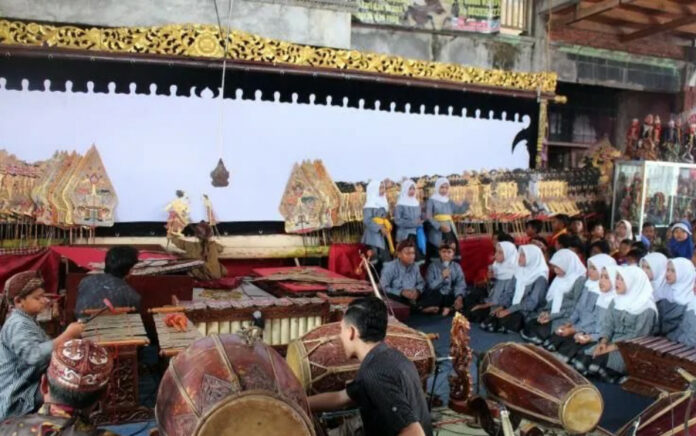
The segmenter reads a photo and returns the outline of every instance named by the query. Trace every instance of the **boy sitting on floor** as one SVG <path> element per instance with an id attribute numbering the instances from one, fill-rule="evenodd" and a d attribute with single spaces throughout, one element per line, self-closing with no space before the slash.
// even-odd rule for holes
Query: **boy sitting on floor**
<path id="1" fill-rule="evenodd" d="M 426 275 L 426 279 L 427 291 L 418 299 L 418 304 L 424 313 L 438 313 L 442 308 L 442 315 L 448 316 L 453 306 L 455 311 L 462 310 L 466 288 L 465 277 L 460 265 L 453 261 L 455 250 L 453 245 L 447 242 L 443 242 L 439 248 L 440 259 L 432 262 L 428 268 Z"/>
<path id="2" fill-rule="evenodd" d="M 390 297 L 407 303 L 411 305 L 416 305 L 424 289 L 424 281 L 420 272 L 418 265 L 415 264 L 415 245 L 411 240 L 407 239 L 400 242 L 397 247 L 397 259 L 389 262 L 385 263 L 381 274 L 380 284 L 382 288 Z"/>
<path id="3" fill-rule="evenodd" d="M 6 305 L 12 306 L 12 311 L 0 330 L 0 421 L 12 416 L 22 416 L 33 412 L 41 405 L 42 397 L 39 388 L 41 376 L 48 366 L 54 347 L 74 338 L 79 338 L 84 329 L 84 325 L 77 322 L 71 323 L 63 333 L 54 340 L 47 335 L 36 321 L 36 316 L 44 310 L 48 303 L 45 293 L 43 280 L 37 271 L 26 271 L 13 276 L 5 284 Z"/>

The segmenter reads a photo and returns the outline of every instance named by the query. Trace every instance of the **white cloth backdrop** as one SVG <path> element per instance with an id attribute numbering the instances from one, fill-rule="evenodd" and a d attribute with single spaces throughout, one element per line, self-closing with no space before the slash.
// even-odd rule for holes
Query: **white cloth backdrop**
<path id="1" fill-rule="evenodd" d="M 212 188 L 209 175 L 219 159 L 218 130 L 221 103 L 206 89 L 199 98 L 155 95 L 153 84 L 150 95 L 131 94 L 115 94 L 113 83 L 108 93 L 78 92 L 66 91 L 29 91 L 25 80 L 22 90 L 8 90 L 0 77 L 0 146 L 24 160 L 35 161 L 48 158 L 57 150 L 76 150 L 83 154 L 93 142 L 97 145 L 119 197 L 118 222 L 165 221 L 164 207 L 179 189 L 186 191 L 192 202 L 192 218 L 196 220 L 204 217 L 201 194 L 208 193 L 220 221 L 266 221 L 281 220 L 278 207 L 292 164 L 305 159 L 322 159 L 334 181 L 365 181 L 373 177 L 388 177 L 397 180 L 404 176 L 459 173 L 466 169 L 499 168 L 528 168 L 528 151 L 521 143 L 512 155 L 511 143 L 515 135 L 529 124 L 529 118 L 507 113 L 508 121 L 467 118 L 457 115 L 409 114 L 313 104 L 282 103 L 261 101 L 257 90 L 256 100 L 242 100 L 237 89 L 237 98 L 224 101 L 224 161 L 231 175 L 229 188 Z M 439 113 L 449 113 L 449 108 L 439 108 Z"/>

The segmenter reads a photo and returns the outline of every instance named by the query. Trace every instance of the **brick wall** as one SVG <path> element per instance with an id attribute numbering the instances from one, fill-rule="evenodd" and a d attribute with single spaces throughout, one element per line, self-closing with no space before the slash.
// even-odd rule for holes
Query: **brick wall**
<path id="1" fill-rule="evenodd" d="M 677 59 L 684 59 L 685 55 L 684 48 L 674 44 L 662 36 L 658 35 L 651 37 L 647 37 L 636 41 L 624 42 L 620 41 L 617 35 L 590 31 L 571 28 L 564 25 L 556 25 L 551 30 L 551 41 L 558 41 L 604 49 L 622 51 L 641 55 L 672 58 Z"/>

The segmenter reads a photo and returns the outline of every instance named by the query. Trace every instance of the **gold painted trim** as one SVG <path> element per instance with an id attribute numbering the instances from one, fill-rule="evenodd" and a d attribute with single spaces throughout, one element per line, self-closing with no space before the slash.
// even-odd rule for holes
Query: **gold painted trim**
<path id="1" fill-rule="evenodd" d="M 239 31 L 228 31 L 224 38 L 216 25 L 178 24 L 151 27 L 87 28 L 64 25 L 59 26 L 20 21 L 0 20 L 0 45 L 66 49 L 113 53 L 203 58 L 223 58 L 225 39 L 229 39 L 227 58 L 233 61 L 259 62 L 268 64 L 330 69 L 353 72 L 374 73 L 394 76 L 500 88 L 504 89 L 552 93 L 556 90 L 557 74 L 553 72 L 528 73 L 486 69 L 469 66 L 411 59 L 396 56 L 351 50 L 316 47 L 286 42 Z"/>
<path id="2" fill-rule="evenodd" d="M 539 169 L 542 168 L 543 162 L 544 145 L 547 139 L 548 131 L 548 100 L 541 100 L 539 108 L 538 126 L 537 147 L 535 161 L 535 167 Z"/>

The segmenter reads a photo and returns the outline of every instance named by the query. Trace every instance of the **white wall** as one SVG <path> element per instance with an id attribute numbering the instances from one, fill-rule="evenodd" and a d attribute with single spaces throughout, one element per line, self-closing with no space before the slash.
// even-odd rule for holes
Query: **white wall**
<path id="1" fill-rule="evenodd" d="M 282 219 L 277 209 L 293 163 L 306 159 L 322 159 L 335 181 L 358 181 L 376 177 L 399 179 L 404 176 L 459 173 L 468 168 L 528 168 L 528 151 L 521 143 L 513 155 L 510 150 L 513 137 L 530 123 L 528 117 L 517 121 L 490 120 L 452 116 L 399 113 L 309 104 L 296 104 L 234 99 L 224 100 L 223 158 L 232 178 L 228 188 L 212 188 L 209 175 L 219 158 L 218 133 L 221 105 L 207 89 L 200 98 L 154 95 L 154 84 L 150 95 L 37 91 L 29 91 L 25 80 L 23 90 L 8 90 L 0 77 L 0 146 L 24 160 L 33 161 L 46 159 L 59 149 L 85 152 L 93 142 L 97 145 L 119 197 L 117 222 L 165 221 L 164 206 L 173 198 L 175 189 L 184 189 L 192 200 L 192 219 L 203 218 L 201 194 L 207 193 L 212 200 L 220 221 L 261 221 Z M 508 114 L 506 118 L 515 119 L 517 114 Z"/>

